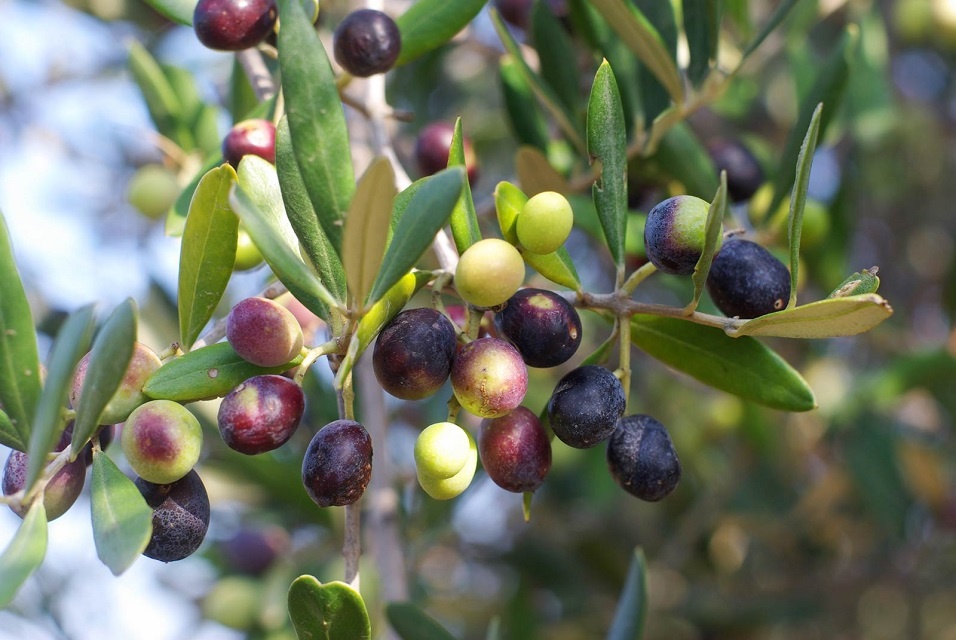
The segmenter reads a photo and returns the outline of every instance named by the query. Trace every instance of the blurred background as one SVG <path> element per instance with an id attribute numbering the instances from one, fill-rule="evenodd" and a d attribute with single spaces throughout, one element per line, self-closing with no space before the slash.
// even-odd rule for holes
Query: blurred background
<path id="1" fill-rule="evenodd" d="M 648 639 L 871 639 L 956 640 L 956 443 L 953 432 L 956 403 L 956 262 L 954 254 L 956 167 L 956 0 L 802 0 L 740 70 L 719 99 L 691 116 L 688 127 L 702 148 L 723 139 L 745 144 L 762 165 L 769 183 L 804 98 L 850 24 L 855 34 L 839 107 L 815 156 L 810 191 L 814 230 L 805 230 L 800 301 L 820 299 L 854 271 L 879 265 L 882 294 L 896 311 L 889 321 L 863 336 L 822 341 L 767 341 L 803 374 L 817 395 L 819 409 L 797 415 L 766 409 L 704 387 L 635 350 L 632 406 L 668 425 L 684 469 L 677 491 L 661 503 L 642 503 L 620 490 L 607 472 L 603 447 L 580 452 L 554 442 L 554 467 L 524 523 L 520 497 L 501 490 L 480 473 L 466 494 L 448 503 L 431 502 L 416 486 L 410 450 L 419 428 L 445 417 L 444 390 L 430 402 L 387 401 L 389 436 L 375 451 L 392 465 L 398 497 L 399 562 L 407 568 L 409 597 L 461 638 L 484 638 L 489 625 L 499 624 L 503 638 L 587 639 L 604 637 L 635 546 L 643 548 L 648 564 Z M 194 158 L 176 156 L 159 137 L 128 66 L 130 43 L 139 42 L 158 62 L 188 71 L 201 102 L 214 107 L 214 129 L 224 135 L 230 124 L 232 56 L 203 49 L 189 28 L 175 25 L 138 0 L 0 0 L 0 201 L 45 350 L 65 314 L 93 300 L 103 312 L 131 295 L 140 306 L 140 340 L 160 351 L 177 337 L 175 305 L 179 239 L 164 234 L 163 213 L 137 207 L 130 184 L 146 165 L 159 169 L 154 194 L 175 192 L 196 171 Z M 210 533 L 199 553 L 171 566 L 143 558 L 118 579 L 96 560 L 85 499 L 51 526 L 48 559 L 0 618 L 0 639 L 292 638 L 284 598 L 291 579 L 306 572 L 326 581 L 340 578 L 341 512 L 316 509 L 301 488 L 298 464 L 312 433 L 336 415 L 328 378 L 318 365 L 306 380 L 310 400 L 304 426 L 282 451 L 241 459 L 211 436 L 200 469 L 214 506 Z M 413 116 L 394 126 L 394 146 L 413 178 L 420 176 L 412 160 L 416 132 L 428 122 L 461 118 L 482 170 L 472 190 L 485 211 L 498 180 L 516 180 L 515 153 L 527 132 L 513 130 L 497 69 L 502 47 L 485 10 L 455 41 L 390 74 L 388 102 Z M 641 213 L 669 195 L 692 189 L 673 160 L 656 157 L 633 163 L 631 170 L 631 266 L 641 264 Z M 720 60 L 727 68 L 780 2 L 725 0 Z M 582 223 L 567 245 L 589 290 L 606 291 L 613 285 L 611 260 Z M 574 45 L 583 103 L 599 62 L 565 2 L 547 3 Z M 734 207 L 734 215 L 770 246 L 786 247 L 778 225 L 760 223 L 759 193 Z M 221 310 L 269 284 L 267 268 L 234 274 Z M 384 586 L 370 554 L 362 564 L 362 587 L 380 631 Z M 686 285 L 661 276 L 640 289 L 642 298 L 681 305 Z M 550 125 L 544 151 L 556 167 L 572 170 L 582 162 Z M 526 406 L 539 411 L 562 371 L 533 370 Z M 601 320 L 584 313 L 585 337 L 578 360 L 602 343 L 609 329 Z M 352 4 L 323 1 L 318 28 L 325 38 Z M 0 545 L 11 539 L 20 519 L 0 510 Z M 531 60 L 536 54 L 518 16 L 510 28 Z M 215 436 L 215 403 L 195 407 Z M 409 3 L 388 2 L 387 11 L 397 16 Z M 678 61 L 687 47 L 675 40 Z M 635 2 L 652 16 L 651 2 Z"/>

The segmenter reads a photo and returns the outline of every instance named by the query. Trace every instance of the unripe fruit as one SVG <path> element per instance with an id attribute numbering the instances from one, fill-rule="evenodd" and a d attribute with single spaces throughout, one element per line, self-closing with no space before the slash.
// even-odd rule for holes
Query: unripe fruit
<path id="1" fill-rule="evenodd" d="M 238 51 L 255 46 L 262 42 L 273 29 L 278 16 L 277 6 L 275 0 L 199 0 L 195 7 L 193 18 L 193 27 L 197 37 L 202 44 L 211 49 L 223 51 Z"/>
<path id="2" fill-rule="evenodd" d="M 450 150 L 454 135 L 454 125 L 440 121 L 428 124 L 420 130 L 416 139 L 414 154 L 419 169 L 423 175 L 428 176 L 444 169 L 448 166 Z M 470 137 L 462 135 L 462 148 L 467 175 L 470 184 L 474 185 L 479 175 L 479 169 L 475 152 Z"/>
<path id="3" fill-rule="evenodd" d="M 483 468 L 491 479 L 499 486 L 506 490 L 518 493 L 538 490 L 551 467 L 552 455 L 551 445 L 547 434 L 534 413 L 522 405 L 508 414 L 499 418 L 483 420 L 480 429 L 478 444 L 479 453 Z"/>
<path id="4" fill-rule="evenodd" d="M 376 341 L 372 357 L 375 376 L 383 389 L 393 396 L 408 400 L 418 400 L 432 395 L 442 386 L 449 376 L 456 353 L 456 331 L 450 320 L 435 309 L 424 307 L 400 312 L 384 326 Z"/>
<path id="5" fill-rule="evenodd" d="M 419 435 L 416 441 L 414 449 L 414 457 L 417 473 L 437 480 L 449 478 L 459 473 L 467 463 L 469 454 L 469 435 L 463 428 L 456 424 L 449 422 L 439 422 L 426 427 Z"/>
<path id="6" fill-rule="evenodd" d="M 146 481 L 158 484 L 169 484 L 183 478 L 199 460 L 202 442 L 202 431 L 198 419 L 182 405 L 170 400 L 153 400 L 142 405 L 132 412 L 122 428 L 121 445 L 128 462 L 135 473 Z"/>
<path id="7" fill-rule="evenodd" d="M 254 155 L 264 159 L 271 163 L 275 164 L 275 146 L 276 130 L 274 125 L 271 121 L 263 119 L 249 119 L 234 124 L 222 141 L 222 153 L 224 160 L 236 169 L 244 155 Z"/>
<path id="8" fill-rule="evenodd" d="M 282 527 L 274 525 L 260 528 L 247 527 L 239 530 L 231 537 L 223 541 L 220 548 L 224 561 L 229 569 L 246 575 L 259 576 L 266 572 L 274 563 L 277 558 L 288 550 L 291 544 L 290 536 Z"/>
<path id="9" fill-rule="evenodd" d="M 470 485 L 476 472 L 478 455 L 476 442 L 468 433 L 463 431 L 468 441 L 468 447 L 465 461 L 458 473 L 446 478 L 439 478 L 422 473 L 421 468 L 416 465 L 417 477 L 419 484 L 430 497 L 437 500 L 447 500 L 458 496 Z"/>
<path id="10" fill-rule="evenodd" d="M 790 291 L 790 273 L 784 264 L 763 247 L 753 242 L 742 239 L 733 239 L 726 242 L 712 264 L 707 281 L 707 289 L 715 305 L 728 317 L 754 318 L 783 309 L 789 301 Z"/>
<path id="11" fill-rule="evenodd" d="M 242 300 L 233 307 L 227 319 L 226 336 L 234 351 L 242 358 L 251 363 L 264 367 L 277 367 L 288 363 L 300 353 L 303 346 L 303 335 L 301 327 L 290 311 L 274 301 L 259 297 L 251 297 Z"/>
<path id="12" fill-rule="evenodd" d="M 333 44 L 335 60 L 350 74 L 357 77 L 366 77 L 385 72 L 392 68 L 401 50 L 401 34 L 394 20 L 383 12 L 370 9 L 360 9 L 347 15 L 335 31 Z"/>
<path id="13" fill-rule="evenodd" d="M 718 174 L 722 171 L 726 171 L 727 177 L 727 194 L 731 202 L 740 202 L 748 200 L 754 195 L 764 182 L 764 172 L 756 157 L 745 145 L 738 141 L 727 139 L 718 139 L 708 145 L 708 149 Z"/>
<path id="14" fill-rule="evenodd" d="M 524 281 L 525 273 L 524 261 L 515 247 L 502 239 L 491 238 L 481 240 L 472 245 L 461 254 L 455 273 L 454 284 L 460 296 L 467 302 L 478 307 L 494 307 L 507 301 L 518 289 Z"/>
<path id="15" fill-rule="evenodd" d="M 301 387 L 290 379 L 277 375 L 260 375 L 249 378 L 227 394 L 223 399 L 218 412 L 218 426 L 224 442 L 231 448 L 245 454 L 252 455 L 274 450 L 289 440 L 298 427 L 305 408 L 305 399 Z"/>
<path id="16" fill-rule="evenodd" d="M 623 489 L 642 500 L 657 501 L 671 493 L 678 484 L 681 474 L 681 465 L 668 433 L 661 423 L 646 414 L 622 417 L 608 443 L 607 460 L 610 471 L 614 479 Z"/>
<path id="17" fill-rule="evenodd" d="M 549 423 L 556 437 L 567 445 L 577 448 L 588 448 L 594 446 L 610 437 L 624 411 L 626 404 L 625 390 L 616 376 L 605 368 L 594 365 L 586 365 L 573 370 L 560 379 L 547 405 Z"/>
<path id="18" fill-rule="evenodd" d="M 645 249 L 648 258 L 661 272 L 676 275 L 692 275 L 704 247 L 706 221 L 710 205 L 702 199 L 687 195 L 682 195 L 667 199 L 655 206 L 649 213 L 645 224 L 644 239 Z M 721 239 L 719 238 L 716 249 L 720 248 Z"/>
<path id="19" fill-rule="evenodd" d="M 183 559 L 196 551 L 204 540 L 208 528 L 210 516 L 210 505 L 207 492 L 198 474 L 193 470 L 182 478 L 169 484 L 156 484 L 137 477 L 135 484 L 152 510 L 152 535 L 143 555 L 166 563 Z"/>
<path id="20" fill-rule="evenodd" d="M 503 340 L 488 337 L 476 340 L 464 345 L 459 351 L 452 369 L 451 380 L 454 395 L 464 409 L 477 416 L 487 418 L 502 416 L 520 405 L 526 393 L 528 380 L 527 369 L 517 349 Z"/>
<path id="21" fill-rule="evenodd" d="M 515 231 L 519 242 L 527 251 L 536 254 L 547 254 L 558 250 L 568 238 L 573 227 L 574 217 L 570 202 L 561 194 L 550 190 L 533 195 L 523 206 L 517 219 Z"/>
<path id="22" fill-rule="evenodd" d="M 495 316 L 495 325 L 499 335 L 516 346 L 527 366 L 547 368 L 559 365 L 570 359 L 579 347 L 582 337 L 582 328 L 579 315 L 572 305 L 559 295 L 551 291 L 532 288 L 527 288 L 518 291 Z"/>
<path id="23" fill-rule="evenodd" d="M 46 486 L 43 495 L 43 502 L 48 522 L 61 516 L 74 504 L 81 492 L 85 481 L 86 465 L 82 455 L 75 461 L 68 463 L 57 472 Z M 2 489 L 4 496 L 16 493 L 24 488 L 29 457 L 23 452 L 12 450 L 3 468 Z M 11 505 L 11 509 L 21 518 L 25 517 L 30 506 L 29 504 Z M 69 445 L 69 441 L 61 441 L 60 451 Z"/>
<path id="24" fill-rule="evenodd" d="M 246 230 L 242 227 L 238 228 L 236 256 L 233 268 L 234 271 L 247 271 L 257 267 L 264 263 L 264 258 Z"/>
<path id="25" fill-rule="evenodd" d="M 115 424 L 125 421 L 133 410 L 149 399 L 142 391 L 148 378 L 161 366 L 162 362 L 154 351 L 142 343 L 136 341 L 131 359 L 119 387 L 107 404 L 99 418 L 100 424 Z M 78 363 L 74 374 L 70 400 L 74 409 L 78 409 L 82 401 L 81 392 L 92 353 L 88 352 Z"/>
<path id="26" fill-rule="evenodd" d="M 174 204 L 180 193 L 180 187 L 175 173 L 161 164 L 146 164 L 135 171 L 127 186 L 127 199 L 132 206 L 148 218 L 157 219 L 165 215 Z"/>
<path id="27" fill-rule="evenodd" d="M 306 490 L 313 501 L 321 507 L 342 506 L 354 503 L 363 495 L 371 476 L 373 450 L 370 436 L 362 425 L 352 420 L 341 419 L 329 423 L 317 432 L 310 442 L 304 457 L 302 467 L 302 480 Z"/>

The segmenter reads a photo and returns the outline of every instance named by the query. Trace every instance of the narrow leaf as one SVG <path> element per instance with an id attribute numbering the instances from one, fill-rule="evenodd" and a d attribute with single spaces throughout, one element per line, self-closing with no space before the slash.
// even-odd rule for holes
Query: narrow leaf
<path id="1" fill-rule="evenodd" d="M 407 602 L 389 602 L 385 608 L 386 616 L 390 625 L 402 640 L 455 640 L 455 637 L 434 619 L 414 604 Z"/>
<path id="2" fill-rule="evenodd" d="M 185 403 L 222 397 L 249 377 L 265 374 L 278 374 L 298 365 L 302 359 L 301 354 L 289 363 L 277 367 L 267 368 L 249 363 L 236 354 L 228 342 L 220 342 L 194 350 L 168 362 L 154 372 L 146 382 L 142 391 L 152 399 L 165 399 Z"/>
<path id="3" fill-rule="evenodd" d="M 519 250 L 526 263 L 542 276 L 555 283 L 576 291 L 581 291 L 581 283 L 575 267 L 565 247 L 561 247 L 557 251 L 547 254 L 536 254 L 520 249 Z"/>
<path id="4" fill-rule="evenodd" d="M 772 336 L 794 338 L 829 338 L 855 335 L 868 331 L 881 323 L 892 315 L 893 311 L 888 302 L 877 294 L 862 294 L 844 297 L 830 298 L 780 311 L 747 321 L 736 329 L 727 332 L 732 336 Z"/>
<path id="5" fill-rule="evenodd" d="M 508 116 L 513 134 L 520 145 L 530 145 L 543 151 L 547 150 L 549 139 L 548 127 L 534 99 L 534 92 L 518 64 L 509 53 L 499 59 L 499 73 L 505 110 Z"/>
<path id="6" fill-rule="evenodd" d="M 632 557 L 628 572 L 615 612 L 611 627 L 607 636 L 607 640 L 639 640 L 643 637 L 644 629 L 646 625 L 647 605 L 647 572 L 646 561 L 642 548 L 636 548 Z"/>
<path id="7" fill-rule="evenodd" d="M 877 275 L 879 268 L 875 266 L 850 275 L 827 296 L 827 298 L 840 298 L 854 295 L 870 293 L 876 293 L 880 284 L 880 280 Z"/>
<path id="8" fill-rule="evenodd" d="M 515 157 L 516 172 L 522 189 L 525 193 L 533 195 L 546 191 L 553 191 L 567 195 L 571 190 L 567 180 L 552 166 L 545 155 L 537 148 L 530 146 L 520 146 Z"/>
<path id="9" fill-rule="evenodd" d="M 193 148 L 192 137 L 184 122 L 182 105 L 174 89 L 159 64 L 145 48 L 134 40 L 129 48 L 129 67 L 134 80 L 142 93 L 150 116 L 158 131 L 184 149 L 189 150 Z"/>
<path id="10" fill-rule="evenodd" d="M 313 25 L 298 0 L 278 0 L 281 25 L 278 36 L 279 65 L 293 150 L 305 187 L 323 230 L 337 252 L 341 252 L 342 226 L 355 187 L 350 148 L 344 113 L 328 56 Z"/>
<path id="11" fill-rule="evenodd" d="M 192 26 L 194 10 L 198 0 L 146 0 L 144 1 L 161 14 L 168 18 L 185 26 Z"/>
<path id="12" fill-rule="evenodd" d="M 75 419 L 71 448 L 71 457 L 75 458 L 90 439 L 99 425 L 100 416 L 122 382 L 133 354 L 137 331 L 137 311 L 135 301 L 128 299 L 116 307 L 97 335 L 92 347 L 90 359 L 86 372 Z"/>
<path id="13" fill-rule="evenodd" d="M 401 311 L 409 300 L 431 277 L 430 272 L 413 271 L 404 276 L 370 307 L 360 320 L 355 334 L 358 344 L 356 357 L 360 356 L 386 323 Z"/>
<path id="14" fill-rule="evenodd" d="M 647 21 L 648 25 L 656 31 L 672 64 L 676 65 L 678 32 L 674 3 L 655 0 L 628 0 Z M 638 68 L 638 89 L 640 93 L 643 113 L 645 120 L 655 120 L 661 114 L 680 103 L 672 99 L 669 88 L 656 77 L 652 70 L 641 64 Z"/>
<path id="15" fill-rule="evenodd" d="M 579 93 L 577 67 L 577 62 L 574 47 L 568 35 L 546 0 L 535 0 L 531 10 L 531 27 L 530 31 L 539 59 L 541 77 L 549 85 L 566 109 L 573 113 L 577 106 Z"/>
<path id="16" fill-rule="evenodd" d="M 587 126 L 588 152 L 591 158 L 601 161 L 601 178 L 593 185 L 592 194 L 597 212 L 600 219 L 611 255 L 619 269 L 623 269 L 627 203 L 627 166 L 626 137 L 620 95 L 614 75 L 608 63 L 604 61 L 597 71 L 592 86 L 588 107 Z"/>
<path id="17" fill-rule="evenodd" d="M 42 562 L 46 552 L 48 539 L 47 520 L 42 500 L 35 500 L 13 538 L 0 557 L 0 609 L 5 608 L 11 603 L 22 584 L 35 572 Z"/>
<path id="18" fill-rule="evenodd" d="M 804 208 L 806 203 L 812 163 L 818 139 L 821 114 L 823 106 L 821 102 L 814 111 L 797 159 L 795 181 L 791 192 L 790 207 L 787 227 L 790 255 L 790 269 L 791 275 L 790 296 L 787 306 L 788 310 L 796 306 L 797 292 L 797 280 L 799 265 L 799 251 Z"/>
<path id="19" fill-rule="evenodd" d="M 283 117 L 277 126 L 276 137 L 276 167 L 282 198 L 289 220 L 303 252 L 323 283 L 338 300 L 344 303 L 347 297 L 346 275 L 341 259 L 323 230 L 309 197 L 295 158 L 287 118 Z"/>
<path id="20" fill-rule="evenodd" d="M 718 242 L 721 238 L 722 224 L 726 210 L 726 172 L 722 172 L 720 186 L 709 208 L 705 224 L 705 241 L 701 256 L 696 264 L 692 279 L 694 290 L 693 298 L 686 310 L 693 311 L 697 306 L 705 286 L 714 255 L 719 247 Z"/>
<path id="21" fill-rule="evenodd" d="M 460 167 L 450 167 L 429 177 L 413 196 L 395 229 L 394 235 L 383 260 L 383 267 L 373 284 L 368 303 L 374 303 L 393 285 L 413 268 L 431 244 L 436 234 L 446 223 L 461 193 L 466 178 L 464 169 Z"/>
<path id="22" fill-rule="evenodd" d="M 631 318 L 630 329 L 632 343 L 653 357 L 707 385 L 768 407 L 789 411 L 808 411 L 816 406 L 814 394 L 801 375 L 776 353 L 757 340 L 747 338 L 746 342 L 731 338 L 719 329 L 679 319 L 654 316 L 638 315 Z"/>
<path id="23" fill-rule="evenodd" d="M 338 303 L 300 256 L 298 240 L 286 214 L 282 201 L 276 168 L 266 160 L 253 155 L 246 155 L 240 163 L 237 182 L 230 196 L 230 202 L 267 263 L 279 279 L 299 301 L 315 314 L 327 321 L 331 318 L 330 309 L 337 307 Z"/>
<path id="24" fill-rule="evenodd" d="M 346 584 L 338 581 L 322 584 L 314 576 L 304 575 L 293 581 L 288 594 L 288 609 L 298 640 L 369 640 L 371 636 L 371 627 L 365 603 L 358 591 Z"/>
<path id="25" fill-rule="evenodd" d="M 89 350 L 94 326 L 92 305 L 87 305 L 72 313 L 59 330 L 49 356 L 47 376 L 37 409 L 28 447 L 28 459 L 24 490 L 28 493 L 45 468 L 47 454 L 52 451 L 65 426 L 64 413 L 75 366 L 83 355 Z"/>
<path id="26" fill-rule="evenodd" d="M 436 48 L 448 41 L 469 24 L 488 0 L 458 0 L 451 2 L 444 0 L 419 0 L 410 6 L 408 10 L 396 19 L 401 35 L 401 51 L 395 65 L 403 65 Z"/>
<path id="27" fill-rule="evenodd" d="M 459 254 L 463 253 L 468 247 L 482 239 L 469 181 L 465 180 L 459 199 L 451 214 L 449 221 L 454 241 Z M 465 167 L 465 158 L 461 118 L 456 118 L 447 167 L 458 166 Z"/>
<path id="28" fill-rule="evenodd" d="M 716 62 L 723 0 L 682 0 L 682 12 L 685 32 L 690 56 L 690 60 L 687 71 L 688 77 L 695 86 L 699 86 L 709 72 L 712 62 Z"/>
<path id="29" fill-rule="evenodd" d="M 679 181 L 687 194 L 706 199 L 711 197 L 719 187 L 719 181 L 712 161 L 707 151 L 696 135 L 686 123 L 682 122 L 670 128 L 661 140 L 651 161 L 669 176 Z"/>
<path id="30" fill-rule="evenodd" d="M 673 101 L 679 104 L 683 102 L 684 92 L 679 72 L 660 35 L 642 13 L 629 2 L 622 0 L 592 0 L 591 4 L 600 12 L 610 26 L 621 38 L 659 82 L 664 86 Z"/>
<path id="31" fill-rule="evenodd" d="M 520 188 L 510 182 L 502 181 L 496 185 L 494 196 L 497 220 L 503 239 L 513 244 L 517 244 L 517 237 L 515 229 L 517 218 L 528 197 Z"/>
<path id="32" fill-rule="evenodd" d="M 94 450 L 91 480 L 91 511 L 94 541 L 98 557 L 116 577 L 128 569 L 146 548 L 152 534 L 152 511 L 131 479 L 122 473 L 109 456 L 99 450 Z"/>
<path id="33" fill-rule="evenodd" d="M 361 308 L 381 265 L 386 245 L 386 234 L 382 231 L 387 227 L 392 211 L 392 202 L 396 192 L 394 171 L 387 157 L 378 157 L 372 161 L 359 181 L 345 221 L 342 251 L 342 260 L 347 276 L 354 306 Z"/>
<path id="34" fill-rule="evenodd" d="M 40 370 L 36 335 L 32 313 L 16 265 L 4 216 L 0 211 L 0 279 L 3 289 L 0 299 L 0 407 L 8 418 L 7 428 L 0 430 L 0 443 L 25 452 L 30 435 L 30 429 L 41 391 Z"/>
<path id="35" fill-rule="evenodd" d="M 193 344 L 215 312 L 229 282 L 235 260 L 238 232 L 238 219 L 229 203 L 229 194 L 236 180 L 236 173 L 230 165 L 224 164 L 207 172 L 200 181 L 191 201 L 183 233 L 179 267 L 178 304 L 181 344 L 187 349 Z"/>
<path id="36" fill-rule="evenodd" d="M 783 0 L 776 8 L 773 13 L 754 38 L 746 48 L 738 64 L 741 65 L 762 43 L 782 22 L 786 18 L 790 11 L 800 0 Z"/>

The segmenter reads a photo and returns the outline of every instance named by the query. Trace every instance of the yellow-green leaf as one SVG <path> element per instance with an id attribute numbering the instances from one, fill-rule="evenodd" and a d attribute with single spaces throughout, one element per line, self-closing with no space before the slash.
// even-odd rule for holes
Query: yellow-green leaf
<path id="1" fill-rule="evenodd" d="M 481 239 L 481 233 L 469 181 L 465 180 L 462 191 L 449 219 L 449 223 L 457 250 L 460 254 L 473 244 Z M 464 141 L 461 118 L 456 118 L 447 166 L 461 166 L 467 169 L 464 148 Z"/>
<path id="2" fill-rule="evenodd" d="M 394 171 L 387 157 L 379 157 L 374 159 L 359 180 L 344 225 L 342 252 L 343 264 L 354 304 L 358 307 L 362 306 L 380 267 L 385 251 L 387 234 L 383 232 L 388 226 L 392 211 L 392 202 L 396 192 Z"/>
<path id="3" fill-rule="evenodd" d="M 133 481 L 125 475 L 105 453 L 95 449 L 93 458 L 91 484 L 91 506 L 94 541 L 98 557 L 117 576 L 124 572 L 140 555 L 148 544 L 152 533 L 152 511 Z"/>
<path id="4" fill-rule="evenodd" d="M 360 593 L 343 582 L 334 581 L 322 585 L 314 576 L 304 575 L 297 578 L 290 587 L 288 595 L 288 609 L 298 640 L 369 640 L 371 636 L 371 628 L 367 609 Z"/>
<path id="5" fill-rule="evenodd" d="M 770 336 L 794 338 L 829 338 L 855 335 L 870 330 L 881 323 L 892 315 L 893 309 L 886 300 L 875 294 L 864 294 L 844 297 L 826 299 L 759 317 L 749 321 L 735 329 L 728 330 L 728 336 Z"/>

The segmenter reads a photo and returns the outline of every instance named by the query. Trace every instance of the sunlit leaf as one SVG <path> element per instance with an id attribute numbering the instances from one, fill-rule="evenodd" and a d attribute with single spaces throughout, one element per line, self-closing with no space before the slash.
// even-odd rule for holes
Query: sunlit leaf
<path id="1" fill-rule="evenodd" d="M 644 629 L 646 625 L 647 603 L 647 570 L 646 561 L 642 548 L 637 548 L 632 556 L 625 583 L 618 601 L 611 627 L 606 637 L 607 640 L 640 640 L 643 636 Z"/>
<path id="2" fill-rule="evenodd" d="M 682 11 L 684 26 L 690 56 L 690 60 L 687 70 L 688 77 L 695 86 L 699 85 L 708 74 L 712 62 L 716 61 L 723 4 L 722 0 L 682 0 Z"/>
<path id="3" fill-rule="evenodd" d="M 229 194 L 236 180 L 236 173 L 230 165 L 224 164 L 205 173 L 198 185 L 190 204 L 183 234 L 179 267 L 178 306 L 181 343 L 186 348 L 191 347 L 215 312 L 229 282 L 235 261 L 238 232 L 238 219 L 229 203 Z"/>
<path id="4" fill-rule="evenodd" d="M 875 293 L 825 299 L 762 316 L 748 321 L 734 330 L 727 331 L 730 336 L 770 336 L 794 338 L 828 338 L 854 335 L 868 331 L 881 323 L 892 315 L 893 311 L 888 302 Z"/>
<path id="5" fill-rule="evenodd" d="M 371 636 L 371 627 L 365 603 L 358 591 L 344 583 L 335 581 L 323 584 L 312 576 L 304 575 L 297 578 L 290 587 L 288 595 L 288 609 L 298 640 L 369 640 Z"/>
<path id="6" fill-rule="evenodd" d="M 358 344 L 356 355 L 360 356 L 386 323 L 401 311 L 409 300 L 430 278 L 430 272 L 413 271 L 404 276 L 371 306 L 360 320 L 355 334 Z"/>
<path id="7" fill-rule="evenodd" d="M 377 157 L 369 166 L 360 178 L 345 221 L 342 251 L 342 259 L 355 306 L 362 306 L 380 267 L 386 246 L 386 234 L 382 231 L 387 227 L 392 211 L 392 202 L 396 192 L 394 171 L 387 157 Z"/>
<path id="8" fill-rule="evenodd" d="M 0 296 L 0 407 L 8 418 L 6 426 L 0 429 L 0 444 L 25 452 L 30 435 L 30 429 L 41 391 L 40 371 L 36 336 L 32 313 L 16 265 L 4 216 L 0 211 L 0 280 L 3 290 Z"/>
<path id="9" fill-rule="evenodd" d="M 482 239 L 469 181 L 465 180 L 460 196 L 451 214 L 449 222 L 455 244 L 459 254 L 463 253 L 468 247 Z M 461 118 L 456 118 L 447 166 L 466 166 Z"/>
<path id="10" fill-rule="evenodd" d="M 405 64 L 434 49 L 448 41 L 469 24 L 488 0 L 458 0 L 451 2 L 444 0 L 418 0 L 396 19 L 401 35 L 402 48 L 395 66 Z"/>
<path id="11" fill-rule="evenodd" d="M 117 576 L 130 567 L 148 545 L 152 532 L 152 511 L 133 481 L 120 471 L 108 455 L 99 450 L 94 450 L 91 480 L 91 507 L 94 542 L 99 559 Z"/>
<path id="12" fill-rule="evenodd" d="M 455 637 L 434 619 L 414 604 L 407 602 L 389 602 L 385 608 L 386 616 L 390 625 L 402 640 L 455 640 Z"/>
<path id="13" fill-rule="evenodd" d="M 35 500 L 13 538 L 0 557 L 0 609 L 9 605 L 22 585 L 41 564 L 46 553 L 48 538 L 46 515 L 42 500 Z"/>
<path id="14" fill-rule="evenodd" d="M 116 307 L 104 324 L 94 340 L 76 413 L 71 448 L 74 459 L 90 439 L 100 424 L 99 419 L 105 408 L 122 382 L 133 354 L 137 331 L 137 311 L 135 301 L 128 299 Z"/>
<path id="15" fill-rule="evenodd" d="M 787 309 L 793 308 L 796 304 L 800 251 L 800 242 L 804 209 L 806 204 L 813 156 L 817 144 L 822 107 L 820 103 L 814 111 L 797 159 L 795 179 L 791 194 L 787 228 L 790 254 L 790 271 L 791 275 L 790 294 Z"/>
<path id="16" fill-rule="evenodd" d="M 194 11 L 198 0 L 146 0 L 144 1 L 161 14 L 174 21 L 186 26 L 192 25 Z"/>
<path id="17" fill-rule="evenodd" d="M 816 406 L 814 394 L 801 375 L 776 353 L 757 340 L 749 338 L 744 342 L 726 335 L 722 330 L 679 319 L 645 315 L 637 315 L 631 318 L 630 331 L 632 343 L 655 358 L 705 384 L 759 404 L 787 411 L 808 411 Z"/>

